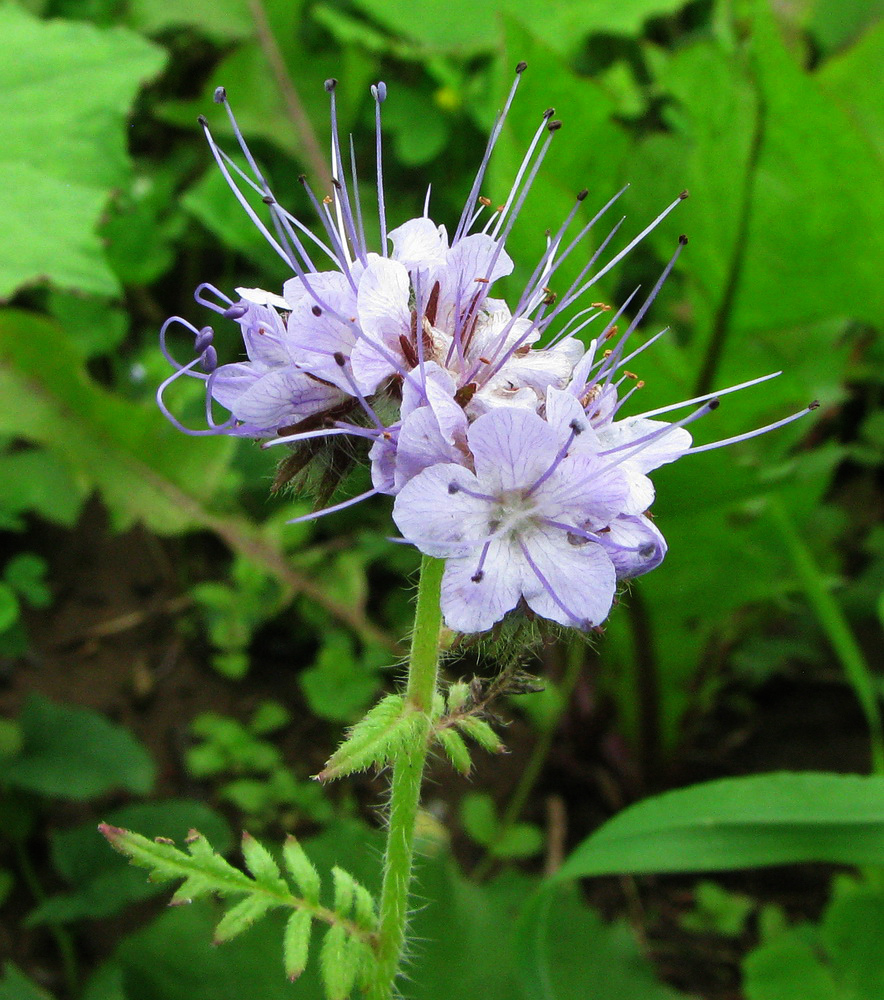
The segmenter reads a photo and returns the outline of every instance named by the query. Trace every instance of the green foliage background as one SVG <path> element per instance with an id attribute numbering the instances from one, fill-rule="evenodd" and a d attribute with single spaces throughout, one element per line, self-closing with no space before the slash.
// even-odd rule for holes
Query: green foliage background
<path id="1" fill-rule="evenodd" d="M 136 524 L 185 544 L 196 533 L 214 534 L 230 552 L 230 574 L 192 591 L 219 670 L 231 679 L 247 675 L 254 630 L 276 621 L 303 654 L 301 687 L 315 715 L 330 721 L 328 747 L 386 683 L 381 670 L 408 626 L 406 579 L 417 563 L 413 554 L 387 544 L 388 506 L 381 502 L 312 527 L 284 525 L 303 505 L 287 496 L 265 499 L 274 458 L 244 441 L 182 437 L 159 415 L 152 395 L 166 371 L 155 333 L 167 314 L 207 322 L 190 295 L 199 281 L 277 289 L 286 275 L 220 181 L 195 121 L 200 113 L 231 143 L 229 125 L 210 95 L 222 83 L 283 204 L 311 221 L 297 174 L 316 171 L 305 132 L 292 117 L 293 90 L 323 150 L 329 142 L 324 78 L 337 76 L 342 128 L 353 133 L 360 162 L 373 162 L 371 82 L 386 79 L 388 217 L 393 225 L 419 212 L 429 182 L 435 220 L 453 225 L 517 61 L 530 64 L 483 193 L 500 202 L 541 113 L 552 104 L 564 124 L 508 244 L 518 266 L 506 289 L 515 296 L 578 190 L 587 187 L 590 214 L 627 181 L 625 232 L 637 232 L 684 187 L 692 197 L 601 285 L 598 297 L 619 302 L 639 282 L 649 289 L 683 231 L 691 240 L 644 333 L 673 328 L 640 362 L 646 409 L 783 368 L 783 377 L 728 399 L 697 433 L 701 441 L 735 434 L 821 400 L 814 417 L 775 434 L 659 470 L 655 516 L 671 547 L 664 567 L 637 583 L 612 618 L 600 647 L 602 685 L 617 706 L 618 724 L 648 773 L 664 767 L 727 680 L 751 686 L 787 666 L 846 672 L 872 717 L 879 694 L 853 633 L 880 648 L 884 554 L 879 470 L 884 437 L 881 414 L 884 119 L 878 86 L 884 36 L 873 2 L 723 0 L 540 0 L 529 7 L 515 0 L 325 0 L 6 0 L 1 4 L 0 297 L 0 516 L 12 553 L 28 549 L 28 527 L 43 519 L 73 532 L 87 499 L 97 493 L 116 530 Z M 124 945 L 119 962 L 90 987 L 87 1000 L 288 994 L 289 988 L 263 968 L 272 930 L 196 963 L 198 983 L 187 980 L 190 951 L 178 950 L 179 970 L 154 959 L 172 941 L 205 941 L 206 906 L 166 914 Z M 482 977 L 470 960 L 522 889 L 516 881 L 480 892 L 442 861 L 427 876 L 427 894 L 455 892 L 449 924 L 471 914 L 462 975 Z M 46 602 L 39 571 L 8 571 L 0 588 L 1 638 L 13 656 L 27 649 L 20 608 Z M 605 997 L 671 997 L 644 967 Z M 497 991 L 484 980 L 463 987 L 460 996 L 514 996 L 506 972 Z M 200 395 L 181 392 L 175 406 L 193 426 L 202 421 Z M 635 948 L 619 929 L 595 937 L 612 955 Z M 137 793 L 151 787 L 150 764 L 138 758 L 139 777 L 117 782 Z M 236 331 L 218 328 L 221 360 L 237 357 Z M 423 925 L 443 918 L 430 912 L 416 919 L 418 933 L 442 941 L 446 932 Z M 59 794 L 35 764 L 32 794 Z M 362 168 L 363 204 L 371 204 L 372 170 Z"/>

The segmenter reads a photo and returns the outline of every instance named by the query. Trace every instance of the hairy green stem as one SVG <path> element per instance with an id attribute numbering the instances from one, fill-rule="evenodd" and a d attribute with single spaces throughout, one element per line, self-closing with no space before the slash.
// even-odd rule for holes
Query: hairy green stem
<path id="1" fill-rule="evenodd" d="M 383 883 L 380 906 L 376 972 L 368 994 L 370 1000 L 388 1000 L 392 997 L 404 945 L 408 906 L 408 896 L 412 873 L 415 831 L 431 724 L 430 715 L 437 684 L 440 633 L 442 622 L 440 603 L 441 580 L 445 562 L 424 556 L 422 563 L 406 690 L 406 704 L 421 714 L 423 724 L 417 728 L 412 742 L 394 761 L 393 768 Z"/>

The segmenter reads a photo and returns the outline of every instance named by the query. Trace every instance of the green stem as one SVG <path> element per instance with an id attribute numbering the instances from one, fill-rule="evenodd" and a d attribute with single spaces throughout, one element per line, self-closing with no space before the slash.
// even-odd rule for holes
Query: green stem
<path id="1" fill-rule="evenodd" d="M 412 874 L 415 831 L 431 724 L 430 715 L 437 684 L 440 633 L 442 622 L 440 603 L 441 580 L 445 562 L 424 556 L 422 563 L 406 690 L 406 703 L 422 714 L 422 724 L 416 732 L 413 743 L 394 760 L 383 881 L 380 906 L 376 972 L 368 993 L 370 1000 L 388 1000 L 392 997 L 405 939 L 409 890 Z"/>
<path id="2" fill-rule="evenodd" d="M 770 496 L 769 511 L 788 549 L 806 596 L 842 667 L 866 718 L 870 736 L 872 771 L 877 774 L 884 774 L 884 729 L 874 677 L 839 605 L 829 590 L 811 552 L 797 532 L 779 496 Z"/>

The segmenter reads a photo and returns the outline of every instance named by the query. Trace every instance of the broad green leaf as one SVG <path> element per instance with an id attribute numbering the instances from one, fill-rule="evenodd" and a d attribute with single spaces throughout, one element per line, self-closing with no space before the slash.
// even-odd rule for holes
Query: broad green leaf
<path id="1" fill-rule="evenodd" d="M 0 297 L 7 296 L 24 284 L 49 280 L 58 286 L 111 295 L 120 289 L 105 260 L 95 229 L 110 188 L 128 180 L 130 166 L 126 149 L 125 116 L 140 85 L 163 68 L 164 52 L 125 28 L 101 29 L 87 23 L 36 20 L 13 3 L 0 5 L 0 29 L 7 47 L 0 71 L 0 100 L 4 108 L 4 141 L 0 150 L 0 183 L 4 192 L 0 218 L 5 237 L 0 262 Z"/>
<path id="2" fill-rule="evenodd" d="M 790 932 L 780 936 L 752 953 L 743 965 L 747 1000 L 848 1000 L 848 995 L 841 991 L 830 970 L 821 963 L 813 943 L 806 936 L 796 932 Z"/>
<path id="3" fill-rule="evenodd" d="M 414 8 L 404 0 L 390 0 L 381 4 L 374 0 L 357 0 L 358 7 L 397 34 L 421 43 L 429 49 L 464 55 L 493 50 L 499 37 L 499 14 L 527 17 L 528 11 L 520 0 L 503 0 L 496 4 L 473 4 L 465 0 L 423 0 L 420 17 L 414 17 Z M 530 8 L 531 23 L 545 43 L 565 54 L 573 52 L 586 36 L 596 33 L 614 35 L 636 35 L 648 18 L 672 13 L 684 6 L 686 0 L 594 0 L 593 4 L 581 0 L 540 0 Z"/>
<path id="4" fill-rule="evenodd" d="M 3 971 L 3 977 L 0 981 L 0 1000 L 52 1000 L 50 994 L 41 989 L 17 969 L 10 961 L 4 964 Z"/>
<path id="5" fill-rule="evenodd" d="M 723 870 L 814 861 L 845 864 L 884 864 L 884 778 L 818 773 L 783 773 L 718 780 L 658 795 L 627 808 L 580 844 L 557 873 L 557 880 L 603 874 Z"/>
<path id="6" fill-rule="evenodd" d="M 494 840 L 499 824 L 496 809 L 492 798 L 488 794 L 476 792 L 468 792 L 461 800 L 459 811 L 461 822 L 465 830 L 472 839 L 484 846 L 490 845 Z"/>
<path id="7" fill-rule="evenodd" d="M 347 635 L 338 631 L 332 631 L 327 634 L 315 662 L 300 673 L 298 678 L 300 686 L 313 713 L 328 720 L 340 722 L 349 722 L 363 712 L 377 691 L 381 680 L 377 672 L 369 669 L 355 654 L 352 641 Z"/>
<path id="8" fill-rule="evenodd" d="M 85 708 L 58 704 L 33 693 L 25 703 L 20 720 L 23 741 L 20 753 L 5 766 L 4 778 L 11 785 L 40 795 L 70 799 L 88 799 L 118 788 L 147 793 L 153 785 L 155 768 L 146 750 L 126 728 L 110 722 L 95 711 Z"/>
<path id="9" fill-rule="evenodd" d="M 85 495 L 82 486 L 58 457 L 43 447 L 0 453 L 0 514 L 4 530 L 24 530 L 25 523 L 21 516 L 32 511 L 48 521 L 70 527 L 76 523 Z"/>
<path id="10" fill-rule="evenodd" d="M 158 35 L 171 29 L 192 28 L 206 37 L 222 44 L 251 37 L 254 32 L 254 21 L 249 8 L 248 0 L 130 0 L 127 13 L 130 26 L 149 35 Z"/>
<path id="11" fill-rule="evenodd" d="M 815 75 L 822 89 L 833 98 L 865 133 L 880 157 L 884 157 L 884 106 L 880 99 L 880 89 L 877 83 L 878 70 L 884 62 L 884 21 L 870 28 L 850 47 L 825 62 Z M 829 6 L 833 10 L 841 10 L 841 3 L 835 8 L 835 0 L 830 0 Z"/>

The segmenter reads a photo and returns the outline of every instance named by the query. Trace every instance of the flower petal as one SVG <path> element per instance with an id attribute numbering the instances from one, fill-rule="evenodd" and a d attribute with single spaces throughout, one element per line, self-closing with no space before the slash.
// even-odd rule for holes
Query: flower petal
<path id="1" fill-rule="evenodd" d="M 529 606 L 538 614 L 567 626 L 587 627 L 600 624 L 607 616 L 611 607 L 616 586 L 614 565 L 606 552 L 600 545 L 590 542 L 583 544 L 572 544 L 565 532 L 551 528 L 535 532 L 523 542 L 533 565 L 534 581 L 529 585 L 526 580 L 524 595 Z"/>
<path id="2" fill-rule="evenodd" d="M 486 632 L 518 603 L 521 593 L 522 568 L 525 560 L 513 539 L 495 539 L 490 544 L 483 563 L 481 575 L 476 579 L 481 556 L 480 548 L 466 556 L 448 559 L 442 580 L 441 605 L 446 626 L 454 630 L 466 633 Z"/>
<path id="3" fill-rule="evenodd" d="M 490 534 L 489 521 L 490 503 L 459 491 L 449 492 L 449 485 L 455 483 L 474 493 L 480 489 L 475 476 L 468 470 L 456 464 L 442 464 L 426 468 L 406 484 L 396 498 L 393 510 L 393 519 L 405 539 L 413 544 L 425 554 L 439 558 L 456 557 L 468 554 L 481 546 Z"/>
<path id="4" fill-rule="evenodd" d="M 500 408 L 491 411 L 477 418 L 468 431 L 468 441 L 475 460 L 476 474 L 483 492 L 497 495 L 502 492 L 530 487 L 549 467 L 556 455 L 558 448 L 556 432 L 534 412 L 521 409 Z"/>
<path id="5" fill-rule="evenodd" d="M 448 238 L 445 226 L 436 224 L 427 218 L 416 218 L 407 221 L 387 235 L 394 247 L 392 258 L 410 269 L 417 267 L 438 266 L 443 265 L 448 247 Z"/>
<path id="6" fill-rule="evenodd" d="M 677 427 L 652 439 L 642 446 L 636 444 L 637 451 L 633 454 L 628 445 L 671 426 L 664 421 L 653 420 L 646 418 L 634 417 L 615 422 L 599 430 L 599 437 L 604 449 L 620 447 L 621 451 L 617 453 L 623 457 L 628 456 L 641 472 L 647 473 L 684 455 L 691 446 L 692 438 L 687 430 Z"/>
<path id="7" fill-rule="evenodd" d="M 618 580 L 634 577 L 656 568 L 662 561 L 667 551 L 667 544 L 662 534 L 647 517 L 620 517 L 610 523 L 610 531 L 601 536 L 601 543 L 614 565 Z"/>

